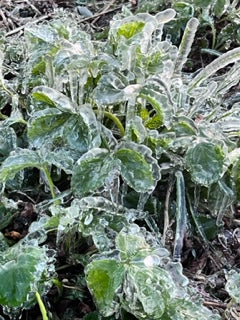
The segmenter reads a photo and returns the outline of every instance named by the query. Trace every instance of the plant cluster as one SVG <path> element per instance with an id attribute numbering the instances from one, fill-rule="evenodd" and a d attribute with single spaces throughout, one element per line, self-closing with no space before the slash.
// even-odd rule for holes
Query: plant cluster
<path id="1" fill-rule="evenodd" d="M 235 46 L 239 46 L 240 40 L 239 26 L 240 20 L 240 9 L 238 1 L 219 0 L 215 1 L 209 0 L 204 1 L 194 0 L 181 1 L 175 0 L 169 0 L 168 2 L 162 1 L 150 1 L 140 0 L 138 3 L 138 7 L 137 11 L 147 11 L 154 12 L 170 6 L 176 11 L 176 17 L 167 25 L 165 30 L 171 37 L 172 42 L 179 43 L 183 33 L 186 24 L 189 19 L 193 17 L 198 17 L 200 24 L 197 35 L 200 48 L 201 46 L 201 51 L 215 56 L 221 55 L 222 51 L 225 51 Z"/>
<path id="2" fill-rule="evenodd" d="M 16 195 L 34 199 L 38 220 L 32 223 L 26 236 L 12 247 L 1 232 L 0 300 L 5 312 L 10 314 L 35 303 L 35 294 L 46 295 L 52 283 L 58 284 L 54 269 L 58 248 L 63 245 L 69 248 L 69 256 L 77 254 L 79 263 L 84 266 L 86 283 L 97 305 L 97 310 L 83 319 L 128 319 L 132 316 L 138 319 L 220 319 L 219 315 L 204 307 L 182 272 L 181 259 L 183 240 L 189 220 L 207 246 L 209 238 L 200 219 L 204 216 L 216 222 L 215 233 L 222 224 L 224 214 L 240 197 L 239 103 L 228 93 L 239 83 L 240 69 L 240 48 L 232 49 L 220 56 L 196 74 L 184 73 L 182 69 L 187 60 L 199 23 L 198 19 L 193 17 L 187 22 L 179 48 L 164 36 L 164 26 L 174 19 L 176 12 L 171 8 L 154 15 L 143 13 L 133 14 L 125 8 L 122 13 L 112 19 L 107 41 L 95 41 L 71 21 L 61 18 L 39 25 L 26 26 L 21 51 L 16 43 L 2 47 L 0 55 L 0 72 L 1 129 L 0 133 L 1 231 L 9 224 L 18 210 Z M 170 227 L 169 216 L 175 220 L 175 237 L 172 256 L 165 245 Z M 78 242 L 87 246 L 86 254 L 75 253 L 68 245 L 78 234 Z M 45 243 L 48 235 L 56 235 L 56 250 L 48 249 Z M 230 274 L 227 289 L 234 298 L 236 293 Z"/>

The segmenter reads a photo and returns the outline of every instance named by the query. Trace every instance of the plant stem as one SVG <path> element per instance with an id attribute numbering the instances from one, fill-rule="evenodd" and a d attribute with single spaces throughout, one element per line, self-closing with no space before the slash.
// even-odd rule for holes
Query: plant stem
<path id="1" fill-rule="evenodd" d="M 36 298 L 41 312 L 43 320 L 48 320 L 47 312 L 43 302 L 39 293 L 37 291 L 36 294 Z"/>
<path id="2" fill-rule="evenodd" d="M 54 198 L 55 200 L 56 196 L 54 189 L 54 184 L 51 177 L 50 173 L 47 167 L 44 167 L 43 170 L 46 176 L 50 190 L 53 200 Z M 56 204 L 60 203 L 58 202 L 60 201 L 56 200 Z"/>
<path id="3" fill-rule="evenodd" d="M 109 112 L 105 111 L 103 111 L 104 116 L 112 120 L 116 125 L 119 128 L 121 136 L 123 137 L 125 135 L 125 131 L 123 126 L 120 120 L 113 114 Z M 95 110 L 93 111 L 96 113 L 99 111 Z"/>

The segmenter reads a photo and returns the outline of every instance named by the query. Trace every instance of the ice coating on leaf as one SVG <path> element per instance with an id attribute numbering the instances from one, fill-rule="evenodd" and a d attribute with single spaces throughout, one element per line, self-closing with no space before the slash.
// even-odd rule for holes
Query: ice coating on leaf
<path id="1" fill-rule="evenodd" d="M 34 167 L 41 168 L 44 164 L 41 158 L 38 153 L 32 150 L 26 149 L 17 148 L 16 150 L 11 152 L 9 156 L 5 159 L 1 165 L 0 170 L 0 181 L 3 181 L 2 182 L 14 177 L 16 173 L 28 167 Z"/>
<path id="2" fill-rule="evenodd" d="M 67 145 L 72 149 L 77 151 L 81 154 L 87 151 L 100 146 L 101 142 L 100 134 L 96 118 L 91 108 L 83 106 L 79 114 L 77 115 L 72 115 L 69 119 L 64 128 L 63 133 L 63 137 Z"/>
<path id="3" fill-rule="evenodd" d="M 145 13 L 141 13 L 134 16 L 132 15 L 121 20 L 112 20 L 110 24 L 109 38 L 111 42 L 112 41 L 117 42 L 122 37 L 128 40 L 128 44 L 134 43 L 135 42 L 136 44 L 136 41 L 141 39 L 144 33 L 145 29 L 147 25 L 151 25 L 155 28 L 157 24 L 157 22 L 155 18 L 149 14 Z M 148 36 L 149 39 L 151 35 L 151 32 Z"/>
<path id="4" fill-rule="evenodd" d="M 31 119 L 28 124 L 28 136 L 32 144 L 38 148 L 45 144 L 49 149 L 49 145 L 59 144 L 59 143 L 68 145 L 70 149 L 74 150 L 81 154 L 92 148 L 100 146 L 101 142 L 99 127 L 94 113 L 92 109 L 89 105 L 82 105 L 78 113 L 74 114 L 66 112 L 62 112 L 56 108 L 49 108 L 33 113 Z"/>
<path id="5" fill-rule="evenodd" d="M 185 162 L 187 170 L 189 170 L 193 181 L 202 185 L 208 186 L 216 181 L 222 177 L 227 168 L 226 163 L 226 156 L 224 150 L 219 146 L 210 142 L 204 141 L 196 144 L 189 148 L 185 156 Z"/>
<path id="6" fill-rule="evenodd" d="M 10 127 L 1 127 L 0 136 L 0 158 L 4 158 L 8 156 L 10 152 L 16 148 L 17 146 L 17 137 L 15 131 Z"/>
<path id="7" fill-rule="evenodd" d="M 136 141 L 138 143 L 143 143 L 147 136 L 146 128 L 144 127 L 142 119 L 138 116 L 135 116 L 135 118 L 131 120 L 130 121 L 128 124 L 128 135 L 130 136 L 130 140 Z"/>
<path id="8" fill-rule="evenodd" d="M 160 122 L 166 126 L 167 128 L 170 127 L 172 117 L 174 113 L 173 107 L 169 101 L 169 100 L 166 94 L 162 94 L 151 88 L 151 85 L 145 85 L 142 89 L 140 93 L 141 97 L 147 100 L 155 110 L 157 115 L 158 115 Z"/>
<path id="9" fill-rule="evenodd" d="M 66 69 L 66 70 L 86 67 L 88 62 L 90 61 L 90 59 L 93 55 L 93 45 L 91 41 L 89 40 L 87 41 L 87 45 L 83 42 L 72 43 L 69 41 L 65 40 L 61 42 L 61 47 L 54 58 L 53 63 L 53 64 L 60 72 L 62 68 Z"/>
<path id="10" fill-rule="evenodd" d="M 70 116 L 68 113 L 64 113 L 56 108 L 48 108 L 43 110 L 35 112 L 31 115 L 30 121 L 28 123 L 28 136 L 32 144 L 36 147 L 42 146 L 42 144 L 62 136 L 63 135 L 64 125 L 68 120 Z"/>
<path id="11" fill-rule="evenodd" d="M 119 166 L 118 162 L 114 160 L 108 150 L 102 148 L 102 149 L 98 148 L 94 148 L 89 151 L 82 156 L 77 162 L 73 169 L 73 174 L 71 184 L 73 192 L 77 195 L 82 195 L 86 193 L 95 191 L 100 187 L 104 185 L 105 180 L 108 176 L 110 172 L 114 169 L 118 168 Z"/>
<path id="12" fill-rule="evenodd" d="M 64 148 L 60 148 L 53 151 L 49 152 L 45 154 L 44 159 L 49 165 L 55 165 L 58 169 L 63 170 L 68 174 L 71 174 L 72 172 L 73 166 L 75 162 L 76 159 L 75 159 L 73 150 L 71 150 Z"/>
<path id="13" fill-rule="evenodd" d="M 240 60 L 240 48 L 236 48 L 231 50 L 230 50 L 219 57 L 209 64 L 193 79 L 189 85 L 189 93 L 194 87 L 198 86 L 205 80 L 218 71 L 218 70 L 223 68 L 229 64 L 237 62 Z"/>
<path id="14" fill-rule="evenodd" d="M 26 26 L 24 30 L 25 30 L 25 34 L 29 37 L 33 39 L 37 39 L 45 42 L 48 43 L 52 44 L 59 40 L 59 37 L 56 31 L 52 27 L 45 25 L 36 25 L 32 24 L 27 26 Z"/>
<path id="15" fill-rule="evenodd" d="M 194 38 L 197 28 L 199 24 L 199 20 L 197 18 L 193 17 L 188 21 L 188 22 L 185 28 L 184 32 L 180 46 L 175 66 L 175 75 L 179 75 L 181 71 L 183 66 L 187 60 L 187 57 L 190 52 Z"/>
<path id="16" fill-rule="evenodd" d="M 235 194 L 231 188 L 223 181 L 219 180 L 218 182 L 210 186 L 209 190 L 208 191 L 208 207 L 213 215 L 213 216 L 217 217 L 216 223 L 219 227 L 222 223 L 223 216 L 226 211 L 231 205 L 234 202 L 235 198 Z"/>
<path id="17" fill-rule="evenodd" d="M 235 302 L 239 304 L 240 302 L 240 295 L 239 291 L 240 279 L 240 273 L 237 271 L 232 270 L 226 274 L 226 278 L 227 280 L 225 287 L 226 290 L 231 297 Z"/>
<path id="18" fill-rule="evenodd" d="M 163 11 L 156 14 L 155 18 L 157 19 L 158 23 L 166 23 L 170 21 L 175 17 L 176 13 L 176 11 L 172 9 L 167 9 Z"/>
<path id="19" fill-rule="evenodd" d="M 50 275 L 53 275 L 53 271 L 51 265 L 54 261 L 54 257 L 47 257 L 47 250 L 45 247 L 39 248 L 41 247 L 26 246 L 18 244 L 8 249 L 1 255 L 0 260 L 1 264 L 0 269 L 0 304 L 12 308 L 30 305 L 35 299 L 35 293 L 37 290 L 41 294 L 45 293 L 45 289 L 48 288 L 49 284 L 46 280 Z M 17 283 L 17 289 L 15 288 Z"/>
<path id="20" fill-rule="evenodd" d="M 124 88 L 128 85 L 128 81 L 127 78 L 122 75 L 113 73 L 111 71 L 111 74 L 103 75 L 98 82 L 98 84 L 96 88 L 95 88 L 93 92 L 93 96 L 97 104 L 102 105 L 100 104 L 107 105 L 117 104 L 119 103 L 127 100 L 127 98 L 124 92 Z"/>
<path id="21" fill-rule="evenodd" d="M 89 264 L 86 270 L 86 278 L 88 286 L 92 292 L 101 311 L 104 316 L 109 316 L 115 313 L 118 309 L 118 305 L 114 303 L 115 294 L 117 290 L 121 287 L 124 275 L 124 266 L 117 261 L 113 260 L 95 260 Z"/>
<path id="22" fill-rule="evenodd" d="M 127 142 L 119 145 L 118 149 L 114 152 L 114 157 L 120 160 L 121 166 L 121 174 L 125 180 L 127 184 L 139 192 L 148 192 L 152 191 L 155 187 L 157 182 L 161 177 L 160 173 L 160 169 L 158 165 L 156 160 L 152 156 L 152 152 L 147 146 L 137 144 L 133 142 Z"/>
<path id="23" fill-rule="evenodd" d="M 226 74 L 224 74 L 224 78 L 219 81 L 218 83 L 217 92 L 222 95 L 226 93 L 231 87 L 235 86 L 239 82 L 240 74 L 240 62 L 236 62 Z"/>
<path id="24" fill-rule="evenodd" d="M 45 102 L 51 105 L 64 112 L 76 113 L 79 108 L 78 107 L 78 106 L 65 95 L 56 90 L 46 86 L 37 86 L 39 87 L 35 87 L 32 94 L 35 99 Z"/>

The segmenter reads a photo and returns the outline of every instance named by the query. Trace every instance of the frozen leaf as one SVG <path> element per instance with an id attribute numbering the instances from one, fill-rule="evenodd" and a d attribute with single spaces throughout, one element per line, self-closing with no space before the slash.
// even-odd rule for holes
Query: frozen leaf
<path id="1" fill-rule="evenodd" d="M 216 0 L 213 5 L 213 11 L 216 17 L 220 18 L 226 11 L 226 10 L 229 5 L 229 0 Z"/>
<path id="2" fill-rule="evenodd" d="M 17 146 L 17 137 L 15 131 L 10 127 L 1 127 L 0 136 L 0 157 L 3 158 L 7 157 L 11 151 L 15 149 Z"/>
<path id="3" fill-rule="evenodd" d="M 74 152 L 74 150 L 70 150 L 65 148 L 60 148 L 53 151 L 46 153 L 45 157 L 44 155 L 44 160 L 51 165 L 55 165 L 58 169 L 63 170 L 68 174 L 71 174 L 72 172 L 73 166 L 76 160 L 78 159 L 79 155 Z M 77 159 L 74 158 L 78 157 L 77 158 Z"/>
<path id="4" fill-rule="evenodd" d="M 222 148 L 218 145 L 205 141 L 207 142 L 201 142 L 189 148 L 185 156 L 185 162 L 187 170 L 190 172 L 193 181 L 202 185 L 207 186 L 219 180 L 223 175 L 227 168 L 226 163 L 226 157 L 224 152 Z"/>
<path id="5" fill-rule="evenodd" d="M 227 280 L 226 287 L 225 285 L 226 290 L 230 296 L 234 299 L 236 303 L 240 304 L 240 294 L 239 290 L 240 282 L 240 273 L 232 270 L 226 276 Z"/>
<path id="6" fill-rule="evenodd" d="M 95 148 L 84 154 L 77 162 L 73 169 L 73 172 L 71 184 L 73 192 L 77 195 L 80 195 L 97 190 L 99 187 L 103 186 L 107 178 L 111 173 L 111 171 L 118 168 L 118 162 L 113 159 L 109 152 L 105 149 Z"/>
<path id="7" fill-rule="evenodd" d="M 3 196 L 1 197 L 0 208 L 0 230 L 2 230 L 8 226 L 8 225 L 16 215 L 19 209 L 17 203 L 10 199 L 6 198 Z"/>
<path id="8" fill-rule="evenodd" d="M 124 88 L 128 85 L 128 81 L 126 77 L 121 74 L 116 74 L 112 72 L 110 73 L 112 74 L 103 75 L 100 79 L 96 88 L 94 89 L 93 94 L 94 99 L 98 105 L 108 105 L 117 104 L 126 100 L 126 96 L 124 90 Z"/>
<path id="9" fill-rule="evenodd" d="M 235 199 L 235 194 L 233 190 L 229 187 L 227 185 L 224 181 L 219 180 L 218 182 L 211 185 L 208 191 L 208 197 L 207 204 L 208 202 L 208 207 L 214 216 L 217 217 L 216 224 L 221 226 L 222 222 L 223 216 L 227 209 L 228 209 Z"/>
<path id="10" fill-rule="evenodd" d="M 38 291 L 43 294 L 44 288 L 44 279 L 47 276 L 49 259 L 47 256 L 47 252 L 45 248 L 34 247 L 32 246 L 27 247 L 19 246 L 14 246 L 3 253 L 0 258 L 0 304 L 9 307 L 19 307 L 25 304 L 35 301 L 35 297 L 34 293 Z"/>
<path id="11" fill-rule="evenodd" d="M 63 136 L 64 125 L 70 117 L 70 113 L 63 113 L 59 110 L 55 108 L 48 108 L 34 113 L 33 113 L 31 118 L 28 124 L 28 136 L 31 142 L 36 146 L 42 146 L 42 144 L 55 138 Z"/>
<path id="12" fill-rule="evenodd" d="M 148 192 L 153 191 L 155 187 L 157 182 L 160 178 L 160 170 L 156 160 L 152 157 L 152 153 L 150 149 L 142 145 L 138 145 L 134 143 L 127 143 L 119 146 L 119 149 L 114 153 L 114 157 L 120 161 L 121 165 L 121 174 L 126 183 L 136 191 L 141 192 Z"/>
<path id="13" fill-rule="evenodd" d="M 38 153 L 32 150 L 26 149 L 21 149 L 19 148 L 14 151 L 10 153 L 9 157 L 4 160 L 0 168 L 0 181 L 5 181 L 9 179 L 15 177 L 16 173 L 26 168 L 31 167 L 41 168 L 44 164 L 41 157 L 40 157 Z"/>
<path id="14" fill-rule="evenodd" d="M 29 25 L 25 28 L 25 32 L 27 35 L 29 37 L 36 42 L 36 38 L 37 39 L 44 42 L 53 44 L 56 43 L 57 40 L 59 40 L 59 37 L 56 31 L 51 27 L 47 25 L 37 25 L 31 24 L 33 25 Z"/>
<path id="15" fill-rule="evenodd" d="M 128 22 L 120 26 L 117 32 L 118 37 L 119 36 L 123 36 L 127 39 L 131 38 L 133 36 L 141 31 L 145 25 L 145 23 L 141 21 L 130 21 L 132 22 Z"/>
<path id="16" fill-rule="evenodd" d="M 139 95 L 152 105 L 151 106 L 155 109 L 155 110 L 158 117 L 159 124 L 163 125 L 163 123 L 166 127 L 170 127 L 171 119 L 173 115 L 173 108 L 171 105 L 167 96 L 158 92 L 153 88 L 151 88 L 150 85 L 143 87 Z"/>
<path id="17" fill-rule="evenodd" d="M 94 113 L 90 105 L 82 105 L 78 113 L 78 114 L 72 116 L 64 127 L 63 135 L 67 143 L 71 148 L 83 153 L 93 148 L 100 147 L 101 141 L 100 133 L 97 121 Z"/>
<path id="18" fill-rule="evenodd" d="M 105 316 L 109 316 L 113 314 L 116 310 L 116 303 L 114 303 L 114 299 L 116 295 L 116 291 L 121 287 L 123 281 L 124 273 L 124 267 L 119 261 L 107 259 L 105 260 L 96 260 L 90 263 L 87 268 L 86 273 L 86 277 L 88 286 L 95 298 L 98 306 L 101 312 Z"/>
<path id="19" fill-rule="evenodd" d="M 193 17 L 192 17 L 188 22 L 185 28 L 181 43 L 180 45 L 178 54 L 177 59 L 175 65 L 175 75 L 180 75 L 180 73 L 183 67 L 187 60 L 187 58 L 190 52 L 197 28 L 199 24 L 199 20 L 197 18 Z"/>
<path id="20" fill-rule="evenodd" d="M 189 299 L 184 299 L 178 298 L 180 299 L 172 299 L 170 304 L 168 306 L 166 311 L 161 319 L 166 320 L 176 319 L 179 320 L 194 320 L 192 319 L 205 320 L 207 319 L 212 320 L 219 320 L 222 318 L 216 313 L 214 313 L 210 310 L 202 305 L 201 301 L 197 301 L 195 302 L 191 300 L 193 299 L 187 298 Z"/>
<path id="21" fill-rule="evenodd" d="M 147 137 L 147 133 L 145 128 L 140 117 L 136 116 L 135 118 L 129 121 L 129 126 L 128 133 L 129 131 L 130 140 L 132 140 L 135 142 L 139 143 L 143 143 L 143 142 L 146 138 Z"/>
<path id="22" fill-rule="evenodd" d="M 189 92 L 193 89 L 198 86 L 204 81 L 219 70 L 223 68 L 232 63 L 238 62 L 240 59 L 240 48 L 236 48 L 231 50 L 230 50 L 223 54 L 219 57 L 206 66 L 201 72 L 197 74 L 197 76 L 193 78 L 193 79 L 189 85 Z"/>
<path id="23" fill-rule="evenodd" d="M 155 18 L 156 18 L 159 24 L 162 23 L 160 24 L 166 23 L 170 21 L 175 17 L 176 13 L 176 11 L 170 8 L 168 9 L 167 9 L 156 14 Z"/>
<path id="24" fill-rule="evenodd" d="M 212 2 L 212 0 L 194 0 L 193 2 L 196 7 L 205 7 L 209 6 Z"/>
<path id="25" fill-rule="evenodd" d="M 39 87 L 35 87 L 32 94 L 34 98 L 45 103 L 55 107 L 63 112 L 68 112 L 73 113 L 77 112 L 78 108 L 78 106 L 66 96 L 58 91 L 49 87 L 45 86 L 37 86 Z"/>
<path id="26" fill-rule="evenodd" d="M 165 304 L 169 298 L 172 290 L 174 286 L 173 282 L 166 271 L 164 269 L 155 267 L 156 268 L 143 268 L 136 266 L 132 265 L 128 269 L 126 286 L 129 286 L 133 292 L 131 293 L 135 296 L 133 300 L 128 293 L 127 287 L 125 290 L 126 300 L 124 304 L 127 310 L 135 315 L 136 317 L 141 319 L 146 317 L 152 319 L 160 319 L 164 312 L 165 308 Z"/>

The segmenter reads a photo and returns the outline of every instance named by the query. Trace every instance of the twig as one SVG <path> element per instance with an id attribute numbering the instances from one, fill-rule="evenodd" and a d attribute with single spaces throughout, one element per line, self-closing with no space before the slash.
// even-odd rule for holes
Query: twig
<path id="1" fill-rule="evenodd" d="M 7 20 L 1 8 L 0 11 L 0 16 L 2 17 L 3 23 L 7 26 L 8 25 Z"/>
<path id="2" fill-rule="evenodd" d="M 107 4 L 99 14 L 103 15 L 104 14 L 105 14 L 110 7 L 114 4 L 115 0 L 111 0 L 113 1 L 110 1 L 108 5 Z M 95 24 L 98 20 L 100 17 L 100 15 L 98 16 L 93 20 L 91 24 Z"/>
<path id="3" fill-rule="evenodd" d="M 226 309 L 228 308 L 228 304 L 226 303 L 217 302 L 213 301 L 204 301 L 203 304 L 208 307 L 217 307 L 215 308 L 219 307 L 218 308 Z M 238 312 L 240 312 L 240 307 L 236 307 L 235 310 Z"/>
<path id="4" fill-rule="evenodd" d="M 26 25 L 23 25 L 19 27 L 14 29 L 7 33 L 6 34 L 5 36 L 8 37 L 6 36 L 10 36 L 16 33 L 17 33 L 25 28 Z M 39 18 L 32 21 L 30 22 L 33 23 L 37 23 L 49 18 L 50 18 L 53 13 L 49 13 L 49 14 L 39 17 Z"/>
<path id="5" fill-rule="evenodd" d="M 41 13 L 29 0 L 25 0 L 25 1 L 37 14 L 41 15 Z"/>
<path id="6" fill-rule="evenodd" d="M 78 21 L 80 23 L 85 22 L 98 17 L 103 16 L 101 15 L 116 11 L 117 10 L 121 9 L 122 6 L 117 6 L 119 7 L 116 7 L 112 9 L 110 9 L 104 12 L 102 11 L 99 13 L 97 13 L 91 16 L 92 17 L 87 17 Z"/>

